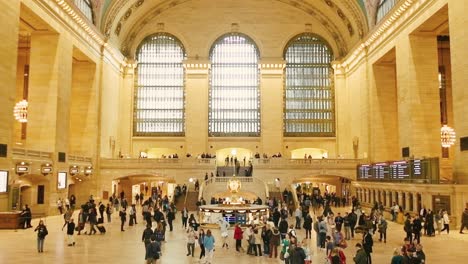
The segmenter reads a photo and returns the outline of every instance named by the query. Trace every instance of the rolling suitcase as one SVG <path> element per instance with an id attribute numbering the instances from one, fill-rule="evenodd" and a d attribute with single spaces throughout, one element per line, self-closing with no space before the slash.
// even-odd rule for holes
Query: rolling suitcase
<path id="1" fill-rule="evenodd" d="M 98 229 L 101 234 L 105 234 L 106 232 L 106 230 L 104 226 L 97 226 Z"/>

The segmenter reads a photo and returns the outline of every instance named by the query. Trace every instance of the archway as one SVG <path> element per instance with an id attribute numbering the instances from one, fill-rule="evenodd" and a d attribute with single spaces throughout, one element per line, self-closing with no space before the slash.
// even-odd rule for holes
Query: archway
<path id="1" fill-rule="evenodd" d="M 170 148 L 150 148 L 140 152 L 140 157 L 145 158 L 165 158 L 172 157 L 178 152 L 174 149 Z"/>
<path id="2" fill-rule="evenodd" d="M 175 180 L 171 178 L 166 177 L 157 175 L 145 174 L 138 174 L 136 175 L 127 175 L 115 178 L 112 180 L 111 185 L 112 195 L 119 197 L 123 194 L 127 199 L 129 203 L 136 203 L 136 195 L 139 194 L 139 196 L 143 194 L 144 199 L 154 195 L 156 196 L 161 195 L 163 198 L 166 194 L 170 199 L 174 194 L 175 184 Z"/>
<path id="3" fill-rule="evenodd" d="M 317 159 L 328 158 L 328 151 L 324 149 L 316 148 L 299 148 L 301 149 L 296 149 L 291 151 L 291 158 L 294 159 L 301 159 L 308 158 Z"/>
<path id="4" fill-rule="evenodd" d="M 237 158 L 237 159 L 241 164 L 239 165 L 243 166 L 248 166 L 248 162 L 253 156 L 252 151 L 248 149 L 235 147 L 228 147 L 230 148 L 225 148 L 217 150 L 216 153 L 217 164 L 220 166 L 226 166 L 226 157 L 231 158 Z M 244 164 L 244 157 L 245 159 L 245 165 Z"/>

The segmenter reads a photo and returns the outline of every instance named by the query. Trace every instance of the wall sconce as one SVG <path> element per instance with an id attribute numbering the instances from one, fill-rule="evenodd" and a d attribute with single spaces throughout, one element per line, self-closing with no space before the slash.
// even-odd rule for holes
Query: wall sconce
<path id="1" fill-rule="evenodd" d="M 30 170 L 29 165 L 29 164 L 23 161 L 21 162 L 16 164 L 16 173 L 19 175 L 28 174 Z"/>
<path id="2" fill-rule="evenodd" d="M 86 176 L 89 176 L 93 174 L 93 167 L 91 166 L 87 166 L 86 168 L 85 166 L 84 173 Z"/>
<path id="3" fill-rule="evenodd" d="M 47 175 L 52 173 L 53 172 L 53 168 L 52 164 L 46 163 L 41 165 L 41 171 L 42 175 L 47 176 Z"/>
<path id="4" fill-rule="evenodd" d="M 73 176 L 79 174 L 80 169 L 79 168 L 77 165 L 72 165 L 74 166 L 70 166 L 69 172 L 71 176 L 72 175 Z"/>

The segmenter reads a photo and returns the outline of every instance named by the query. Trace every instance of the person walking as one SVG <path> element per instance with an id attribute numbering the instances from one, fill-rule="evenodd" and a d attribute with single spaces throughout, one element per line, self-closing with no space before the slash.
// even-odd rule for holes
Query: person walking
<path id="1" fill-rule="evenodd" d="M 151 238 L 155 235 L 154 234 L 153 230 L 152 230 L 150 225 L 147 225 L 145 230 L 143 231 L 142 238 L 142 242 L 144 242 L 145 246 L 146 249 L 151 242 Z"/>
<path id="2" fill-rule="evenodd" d="M 121 221 L 121 230 L 122 232 L 126 230 L 122 229 L 124 228 L 124 225 L 126 221 L 126 209 L 123 207 L 122 207 L 119 213 L 119 214 Z"/>
<path id="3" fill-rule="evenodd" d="M 94 228 L 97 223 L 97 213 L 95 208 L 91 208 L 89 212 L 89 221 L 90 227 L 88 236 L 96 233 L 97 232 L 95 228 Z M 86 232 L 85 233 L 86 235 Z"/>
<path id="4" fill-rule="evenodd" d="M 313 222 L 312 218 L 311 218 L 310 214 L 306 214 L 305 219 L 304 217 L 304 222 L 303 226 L 306 231 L 306 239 L 311 239 L 312 222 Z"/>
<path id="5" fill-rule="evenodd" d="M 167 214 L 167 219 L 169 226 L 170 230 L 168 231 L 172 232 L 173 230 L 173 222 L 175 219 L 175 215 L 172 209 L 173 208 L 169 208 Z"/>
<path id="6" fill-rule="evenodd" d="M 205 257 L 205 250 L 204 243 L 205 233 L 203 229 L 200 229 L 198 235 L 198 242 L 201 250 L 199 258 L 201 261 L 202 257 Z"/>
<path id="7" fill-rule="evenodd" d="M 441 231 L 441 232 L 447 230 L 447 234 L 449 234 L 449 228 L 450 220 L 448 214 L 446 210 L 443 211 L 442 222 L 444 227 Z"/>
<path id="8" fill-rule="evenodd" d="M 465 208 L 464 212 L 462 213 L 461 220 L 461 225 L 460 232 L 458 233 L 463 234 L 464 234 L 463 231 L 465 227 L 468 228 L 468 208 Z"/>
<path id="9" fill-rule="evenodd" d="M 379 220 L 378 225 L 378 232 L 380 233 L 380 237 L 379 241 L 382 242 L 382 239 L 384 243 L 386 243 L 387 233 L 387 222 L 382 215 Z"/>
<path id="10" fill-rule="evenodd" d="M 48 232 L 47 228 L 44 224 L 43 220 L 40 220 L 39 224 L 35 229 L 34 231 L 36 232 L 37 230 L 37 242 L 38 252 L 42 254 L 43 250 L 45 238 L 48 234 Z"/>
<path id="11" fill-rule="evenodd" d="M 367 254 L 366 253 L 362 247 L 363 246 L 359 243 L 356 244 L 357 251 L 355 256 L 353 259 L 355 264 L 367 264 L 368 262 Z"/>
<path id="12" fill-rule="evenodd" d="M 111 207 L 109 203 L 108 203 L 106 208 L 107 222 L 110 223 L 111 221 L 112 208 Z"/>
<path id="13" fill-rule="evenodd" d="M 74 236 L 75 226 L 74 220 L 72 217 L 67 223 L 67 234 L 68 246 L 75 246 Z"/>
<path id="14" fill-rule="evenodd" d="M 244 251 L 244 249 L 242 247 L 241 243 L 243 236 L 243 232 L 238 223 L 236 223 L 234 231 L 234 238 L 236 241 L 236 251 L 239 252 L 240 252 L 240 250 Z"/>
<path id="15" fill-rule="evenodd" d="M 273 227 L 273 229 L 270 236 L 270 243 L 269 249 L 270 251 L 269 256 L 271 259 L 274 253 L 274 258 L 277 258 L 278 254 L 278 250 L 277 249 L 280 244 L 280 233 L 276 227 Z"/>
<path id="16" fill-rule="evenodd" d="M 185 206 L 181 212 L 182 216 L 181 219 L 182 217 L 182 226 L 184 229 L 187 228 L 187 224 L 188 218 L 189 216 L 188 211 L 186 207 Z"/>
<path id="17" fill-rule="evenodd" d="M 187 256 L 193 255 L 191 256 L 194 257 L 194 250 L 195 246 L 196 234 L 193 228 L 194 227 L 189 226 L 189 227 L 187 231 Z"/>
<path id="18" fill-rule="evenodd" d="M 160 257 L 161 248 L 160 245 L 156 240 L 155 236 L 151 236 L 151 242 L 146 246 L 145 259 L 147 264 L 155 264 Z"/>
<path id="19" fill-rule="evenodd" d="M 221 231 L 222 243 L 222 248 L 226 247 L 226 249 L 230 249 L 229 248 L 227 241 L 228 233 L 228 229 L 230 226 L 228 222 L 224 219 L 222 217 L 219 221 L 220 231 Z"/>
<path id="20" fill-rule="evenodd" d="M 203 243 L 206 251 L 205 262 L 203 263 L 210 264 L 211 264 L 213 260 L 214 252 L 214 246 L 215 240 L 210 229 L 208 229 L 206 233 L 206 236 L 204 236 L 204 240 Z"/>
<path id="21" fill-rule="evenodd" d="M 366 230 L 366 233 L 364 234 L 363 241 L 363 247 L 365 252 L 367 256 L 367 262 L 368 264 L 372 264 L 371 253 L 373 252 L 372 247 L 373 247 L 373 243 L 372 234 L 370 230 Z"/>
<path id="22" fill-rule="evenodd" d="M 302 212 L 302 211 L 298 206 L 295 211 L 295 218 L 296 222 L 295 225 L 295 229 L 301 229 Z"/>

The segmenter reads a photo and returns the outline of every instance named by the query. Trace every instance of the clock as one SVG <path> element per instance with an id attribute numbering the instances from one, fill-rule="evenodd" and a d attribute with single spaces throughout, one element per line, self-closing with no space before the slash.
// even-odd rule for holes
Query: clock
<path id="1" fill-rule="evenodd" d="M 239 192 L 239 191 L 241 187 L 241 182 L 238 180 L 229 180 L 228 183 L 227 187 L 228 189 L 231 193 L 235 193 Z"/>

